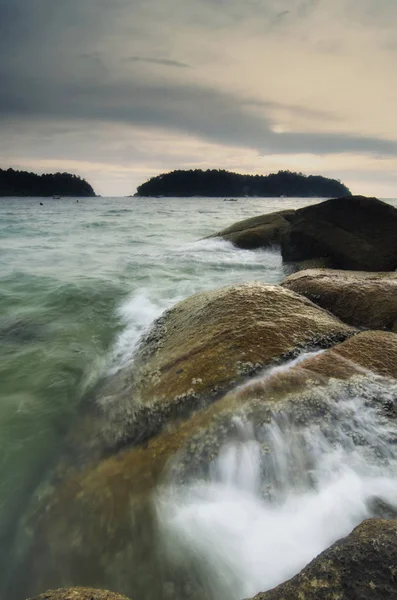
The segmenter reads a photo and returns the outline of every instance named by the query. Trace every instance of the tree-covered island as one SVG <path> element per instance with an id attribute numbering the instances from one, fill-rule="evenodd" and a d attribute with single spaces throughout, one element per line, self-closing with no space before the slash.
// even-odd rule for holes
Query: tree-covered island
<path id="1" fill-rule="evenodd" d="M 0 196 L 39 197 L 63 196 L 82 197 L 95 197 L 95 193 L 91 185 L 86 181 L 78 176 L 68 173 L 61 173 L 37 175 L 37 174 L 24 171 L 18 171 L 10 168 L 6 170 L 0 169 Z"/>
<path id="2" fill-rule="evenodd" d="M 350 190 L 339 181 L 321 176 L 305 175 L 288 171 L 280 171 L 274 174 L 265 175 L 244 175 L 222 170 L 177 170 L 154 177 L 138 187 L 135 196 L 148 197 L 158 196 L 171 197 L 182 197 L 197 196 L 218 197 L 222 196 L 231 197 L 257 196 L 262 197 L 334 197 L 351 195 Z"/>

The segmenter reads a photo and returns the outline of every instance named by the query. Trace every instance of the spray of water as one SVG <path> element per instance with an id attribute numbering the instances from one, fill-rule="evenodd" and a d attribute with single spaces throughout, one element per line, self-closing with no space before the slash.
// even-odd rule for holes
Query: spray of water
<path id="1" fill-rule="evenodd" d="M 333 398 L 328 424 L 299 427 L 286 416 L 279 415 L 258 434 L 244 419 L 239 422 L 239 439 L 225 445 L 215 461 L 210 466 L 207 477 L 199 481 L 192 479 L 191 483 L 182 487 L 170 482 L 157 499 L 158 519 L 165 551 L 175 566 L 184 569 L 207 598 L 235 600 L 252 596 L 275 586 L 297 573 L 313 558 L 367 517 L 382 511 L 397 511 L 397 428 L 393 422 L 385 418 L 375 402 L 353 395 L 347 391 L 336 402 Z M 383 401 L 396 396 L 396 390 L 386 386 Z M 375 398 L 379 391 L 376 383 L 372 394 Z"/>
<path id="2" fill-rule="evenodd" d="M 281 254 L 271 249 L 252 251 L 237 249 L 229 242 L 218 239 L 208 239 L 167 248 L 161 255 L 157 250 L 141 258 L 148 270 L 153 269 L 153 276 L 151 281 L 142 285 L 138 279 L 130 295 L 121 305 L 118 310 L 118 315 L 123 325 L 123 330 L 116 340 L 109 359 L 108 370 L 113 373 L 133 359 L 134 353 L 141 337 L 155 320 L 166 310 L 193 294 L 225 285 L 244 282 L 256 278 L 271 283 L 279 283 L 283 276 Z M 164 265 L 162 271 L 157 270 L 160 263 Z"/>

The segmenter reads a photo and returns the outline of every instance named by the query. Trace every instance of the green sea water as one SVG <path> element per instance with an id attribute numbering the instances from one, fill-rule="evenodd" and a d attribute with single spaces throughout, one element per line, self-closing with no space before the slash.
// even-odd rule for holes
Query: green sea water
<path id="1" fill-rule="evenodd" d="M 0 199 L 0 551 L 4 554 L 28 498 L 62 448 L 62 440 L 72 421 L 78 417 L 81 400 L 102 374 L 114 371 L 131 359 L 140 336 L 157 316 L 180 300 L 198 291 L 249 280 L 277 283 L 283 278 L 281 259 L 277 251 L 238 251 L 225 241 L 199 239 L 242 219 L 280 209 L 302 207 L 319 199 L 246 199 L 231 203 L 218 199 L 148 199 L 126 198 L 64 199 L 13 199 Z"/>

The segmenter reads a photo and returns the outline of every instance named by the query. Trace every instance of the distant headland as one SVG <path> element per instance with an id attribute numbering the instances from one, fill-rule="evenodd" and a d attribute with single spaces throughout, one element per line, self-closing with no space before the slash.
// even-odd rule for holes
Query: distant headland
<path id="1" fill-rule="evenodd" d="M 88 182 L 73 174 L 67 173 L 60 173 L 39 175 L 24 171 L 18 171 L 10 168 L 6 170 L 0 169 L 0 197 L 8 196 L 38 197 L 64 196 L 83 197 L 95 197 L 95 192 Z"/>
<path id="2" fill-rule="evenodd" d="M 186 197 L 197 196 L 210 197 L 231 196 L 242 197 L 246 196 L 271 197 L 334 197 L 351 195 L 350 190 L 338 180 L 326 178 L 322 176 L 306 175 L 289 171 L 281 171 L 277 173 L 266 175 L 244 175 L 222 170 L 197 170 L 177 170 L 154 177 L 138 187 L 135 196 L 144 197 L 162 196 L 167 197 Z"/>

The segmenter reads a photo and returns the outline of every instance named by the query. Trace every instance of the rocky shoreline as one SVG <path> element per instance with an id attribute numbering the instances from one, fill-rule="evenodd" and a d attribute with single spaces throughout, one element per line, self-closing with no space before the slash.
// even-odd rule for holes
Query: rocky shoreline
<path id="1" fill-rule="evenodd" d="M 295 600 L 299 598 L 306 600 L 360 600 L 384 598 L 392 598 L 396 595 L 397 579 L 395 573 L 395 562 L 397 551 L 397 521 L 381 519 L 368 519 L 356 528 L 346 537 L 339 540 L 328 549 L 319 555 L 296 576 L 270 591 L 258 594 L 253 600 Z M 105 591 L 82 588 L 54 590 L 36 597 L 30 600 L 130 600 L 124 596 Z"/>
<path id="2" fill-rule="evenodd" d="M 135 599 L 165 597 L 161 578 L 152 577 L 157 572 L 173 584 L 173 597 L 203 598 L 198 589 L 186 594 L 187 573 L 179 573 L 157 548 L 158 528 L 152 498 L 171 476 L 182 484 L 194 473 L 206 473 L 225 441 L 234 435 L 236 415 L 250 423 L 259 432 L 279 414 L 286 415 L 298 430 L 316 423 L 332 438 L 333 406 L 343 393 L 347 397 L 361 394 L 390 425 L 397 423 L 397 209 L 371 197 L 353 196 L 328 201 L 295 211 L 285 211 L 243 221 L 216 234 L 245 249 L 278 245 L 288 267 L 300 272 L 288 276 L 278 287 L 257 282 L 231 286 L 192 296 L 166 312 L 143 338 L 134 363 L 105 382 L 69 434 L 64 454 L 49 480 L 37 490 L 17 532 L 14 550 L 20 565 L 18 578 L 11 575 L 5 597 L 20 600 L 50 587 L 98 585 L 119 591 Z M 395 514 L 373 502 L 370 518 L 313 560 L 299 574 L 274 589 L 257 596 L 257 600 L 376 599 L 397 595 Z M 126 597 L 102 591 L 76 587 L 37 595 L 34 600 L 122 600 Z M 320 351 L 281 371 L 271 369 L 308 351 Z M 327 268 L 305 269 L 314 265 L 327 265 Z"/>

